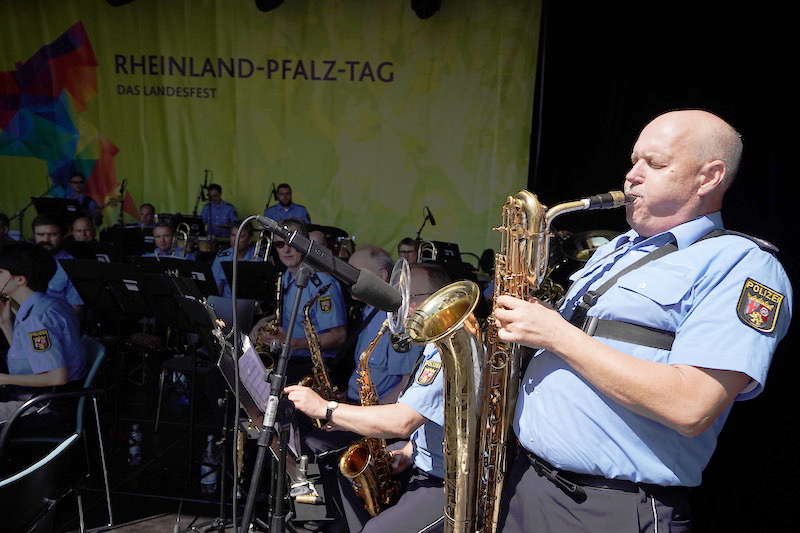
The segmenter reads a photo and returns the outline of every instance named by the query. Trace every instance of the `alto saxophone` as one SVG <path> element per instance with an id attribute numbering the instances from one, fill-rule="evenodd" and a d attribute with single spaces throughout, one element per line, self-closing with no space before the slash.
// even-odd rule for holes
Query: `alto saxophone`
<path id="1" fill-rule="evenodd" d="M 332 384 L 323 359 L 318 335 L 311 320 L 310 314 L 310 310 L 316 302 L 328 289 L 331 285 L 326 285 L 313 297 L 304 305 L 303 312 L 304 321 L 303 325 L 306 338 L 313 365 L 312 370 L 312 374 L 303 378 L 298 384 L 310 387 L 322 397 L 327 400 L 333 399 L 338 392 L 337 387 Z M 322 428 L 322 421 L 318 419 L 313 419 L 314 425 L 318 428 Z"/>
<path id="2" fill-rule="evenodd" d="M 507 468 L 511 428 L 519 386 L 522 346 L 498 340 L 496 321 L 490 317 L 486 334 L 487 347 L 483 345 L 478 325 L 472 312 L 480 296 L 478 286 L 469 281 L 460 281 L 443 288 L 426 300 L 408 321 L 407 330 L 413 342 L 422 344 L 434 341 L 441 352 L 445 375 L 445 532 L 493 533 L 497 527 L 500 499 Z M 625 204 L 623 192 L 615 191 L 572 202 L 566 202 L 547 209 L 534 194 L 524 190 L 507 198 L 502 208 L 502 225 L 495 229 L 501 232 L 500 250 L 495 257 L 495 287 L 492 314 L 497 307 L 497 296 L 508 295 L 527 300 L 533 296 L 554 302 L 564 290 L 547 278 L 551 221 L 559 215 L 578 210 L 615 208 Z"/>
<path id="3" fill-rule="evenodd" d="M 372 516 L 378 515 L 381 511 L 394 504 L 399 496 L 400 489 L 398 481 L 392 477 L 391 456 L 387 450 L 385 440 L 380 438 L 365 437 L 348 448 L 340 459 L 339 466 L 341 474 L 351 480 L 355 492 L 361 499 L 367 512 Z M 360 356 L 357 381 L 359 386 L 359 395 L 362 406 L 370 406 L 379 404 L 378 394 L 371 379 L 368 365 L 371 355 L 380 339 L 388 328 L 388 320 L 383 323 L 375 337 Z"/>
<path id="4" fill-rule="evenodd" d="M 253 348 L 262 360 L 265 366 L 269 371 L 275 368 L 275 359 L 273 354 L 280 351 L 280 341 L 276 340 L 280 337 L 281 331 L 282 282 L 283 272 L 277 276 L 276 285 L 276 306 L 273 320 L 265 323 L 262 327 L 258 329 L 253 342 Z M 262 339 L 262 335 L 266 335 L 273 338 L 273 342 L 266 342 Z"/>

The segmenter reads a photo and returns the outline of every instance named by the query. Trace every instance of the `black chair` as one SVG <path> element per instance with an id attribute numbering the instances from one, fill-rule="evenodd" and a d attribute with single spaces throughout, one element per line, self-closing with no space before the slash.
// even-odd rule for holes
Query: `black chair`
<path id="1" fill-rule="evenodd" d="M 88 461 L 89 450 L 84 423 L 86 398 L 92 399 L 108 516 L 107 527 L 111 527 L 113 522 L 108 475 L 97 401 L 97 396 L 104 391 L 91 388 L 105 355 L 105 347 L 93 338 L 84 335 L 82 340 L 89 368 L 81 390 L 72 392 L 52 393 L 40 395 L 24 403 L 7 422 L 0 433 L 0 460 L 5 459 L 5 450 L 12 447 L 16 449 L 38 446 L 45 447 L 46 453 L 26 467 L 0 479 L 0 501 L 16 512 L 6 514 L 0 526 L 0 530 L 19 531 L 48 531 L 52 529 L 53 511 L 56 504 L 72 494 L 76 494 L 81 532 L 85 531 L 82 497 L 84 482 L 89 476 Z M 62 436 L 31 436 L 10 438 L 15 425 L 25 412 L 49 402 L 55 403 L 76 397 L 78 401 L 75 427 Z M 88 470 L 76 473 L 76 465 L 86 464 Z"/>

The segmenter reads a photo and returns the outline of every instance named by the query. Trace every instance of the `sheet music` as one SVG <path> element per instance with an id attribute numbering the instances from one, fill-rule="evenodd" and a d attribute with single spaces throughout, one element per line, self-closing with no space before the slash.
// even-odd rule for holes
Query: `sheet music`
<path id="1" fill-rule="evenodd" d="M 265 379 L 267 371 L 263 363 L 252 345 L 248 336 L 243 334 L 242 348 L 243 353 L 238 362 L 239 366 L 240 380 L 261 411 L 265 413 L 268 398 L 271 390 L 270 385 Z"/>

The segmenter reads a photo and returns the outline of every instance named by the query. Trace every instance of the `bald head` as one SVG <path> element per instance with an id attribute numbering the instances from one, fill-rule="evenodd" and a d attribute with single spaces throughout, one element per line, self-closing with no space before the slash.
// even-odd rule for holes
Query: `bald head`
<path id="1" fill-rule="evenodd" d="M 390 255 L 384 250 L 376 246 L 368 245 L 362 246 L 351 255 L 348 261 L 350 265 L 360 269 L 365 269 L 377 275 L 385 281 L 388 281 L 393 268 L 393 263 Z"/>
<path id="2" fill-rule="evenodd" d="M 665 113 L 659 116 L 646 126 L 642 134 L 649 129 L 660 129 L 673 135 L 677 143 L 681 143 L 688 149 L 688 153 L 693 153 L 699 165 L 715 161 L 722 161 L 725 165 L 724 175 L 721 184 L 723 191 L 727 189 L 737 173 L 742 153 L 742 145 L 741 136 L 732 126 L 716 115 L 702 110 L 682 110 Z"/>
<path id="3" fill-rule="evenodd" d="M 701 110 L 684 110 L 662 114 L 645 126 L 634 145 L 631 157 L 632 167 L 626 175 L 625 192 L 629 199 L 626 210 L 629 225 L 642 236 L 651 236 L 704 215 L 720 210 L 724 195 L 737 169 L 741 153 L 741 141 L 737 132 L 728 124 L 716 115 Z"/>

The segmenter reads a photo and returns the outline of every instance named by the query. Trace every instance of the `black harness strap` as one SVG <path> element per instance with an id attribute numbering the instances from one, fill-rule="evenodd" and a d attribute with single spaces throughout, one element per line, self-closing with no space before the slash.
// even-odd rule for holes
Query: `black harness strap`
<path id="1" fill-rule="evenodd" d="M 674 341 L 675 333 L 670 331 L 621 321 L 607 320 L 592 316 L 588 316 L 589 309 L 596 304 L 599 298 L 615 285 L 622 276 L 653 261 L 678 250 L 677 245 L 673 242 L 668 242 L 623 269 L 604 283 L 596 290 L 586 292 L 582 297 L 570 322 L 579 327 L 590 336 L 596 336 L 669 351 Z M 722 235 L 735 235 L 750 239 L 767 251 L 772 251 L 764 243 L 777 250 L 766 242 L 740 233 L 722 229 L 715 229 L 698 239 L 694 243 Z"/>

